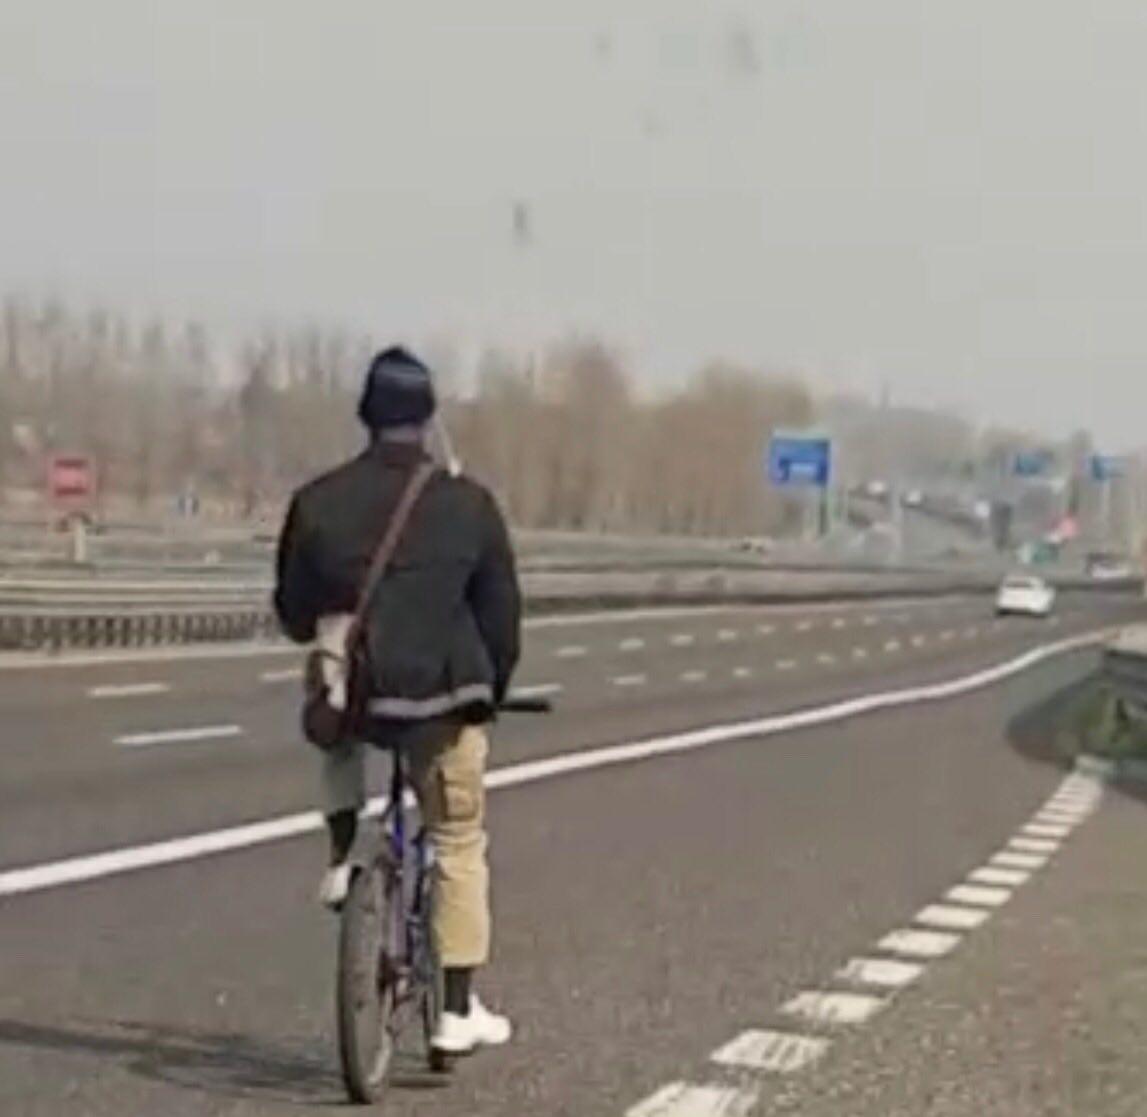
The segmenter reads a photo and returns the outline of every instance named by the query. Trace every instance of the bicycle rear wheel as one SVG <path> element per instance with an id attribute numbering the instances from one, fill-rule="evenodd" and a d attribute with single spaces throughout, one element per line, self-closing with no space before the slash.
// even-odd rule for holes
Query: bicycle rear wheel
<path id="1" fill-rule="evenodd" d="M 360 1104 L 377 1103 L 384 1095 L 395 1048 L 395 1020 L 399 993 L 395 962 L 399 945 L 395 931 L 400 919 L 401 892 L 399 878 L 388 863 L 380 861 L 356 872 L 341 914 L 336 991 L 339 1053 L 343 1077 L 350 1100 Z"/>

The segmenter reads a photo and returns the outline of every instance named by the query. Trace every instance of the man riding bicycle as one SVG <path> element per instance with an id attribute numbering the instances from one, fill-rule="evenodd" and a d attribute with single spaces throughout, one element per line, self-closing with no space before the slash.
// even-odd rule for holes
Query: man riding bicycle
<path id="1" fill-rule="evenodd" d="M 436 854 L 432 931 L 444 978 L 443 1010 L 431 1046 L 450 1056 L 509 1041 L 510 1021 L 488 1011 L 471 991 L 471 974 L 488 960 L 491 932 L 486 851 L 484 776 L 488 749 L 487 727 L 506 693 L 520 648 L 520 596 L 509 535 L 493 496 L 470 479 L 439 470 L 432 475 L 412 509 L 385 576 L 370 599 L 362 626 L 370 671 L 367 721 L 360 735 L 373 745 L 404 750 L 421 813 Z M 301 488 L 292 499 L 279 543 L 275 608 L 291 639 L 335 649 L 342 647 L 374 554 L 413 472 L 429 460 L 428 431 L 437 405 L 428 368 L 406 350 L 396 347 L 377 354 L 368 371 L 357 414 L 371 435 L 364 453 Z M 365 798 L 364 745 L 354 742 L 323 753 L 322 770 L 324 810 L 330 842 L 330 864 L 320 887 L 320 900 L 335 909 L 345 900 L 350 881 L 350 855 Z"/>

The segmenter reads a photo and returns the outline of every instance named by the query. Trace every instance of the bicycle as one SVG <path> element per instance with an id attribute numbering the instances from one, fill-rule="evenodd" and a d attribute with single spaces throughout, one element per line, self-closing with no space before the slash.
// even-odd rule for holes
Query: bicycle
<path id="1" fill-rule="evenodd" d="M 442 1008 L 442 977 L 431 934 L 433 850 L 423 826 L 411 833 L 406 765 L 400 750 L 392 750 L 392 765 L 389 798 L 368 853 L 355 859 L 350 886 L 340 914 L 336 993 L 338 1043 L 342 1076 L 351 1101 L 360 1104 L 376 1104 L 384 1096 L 398 1041 L 416 1017 L 421 1027 L 428 1065 L 435 1074 L 449 1071 L 451 1059 L 430 1046 Z M 551 707 L 547 700 L 511 699 L 501 709 L 514 712 L 547 712 Z"/>

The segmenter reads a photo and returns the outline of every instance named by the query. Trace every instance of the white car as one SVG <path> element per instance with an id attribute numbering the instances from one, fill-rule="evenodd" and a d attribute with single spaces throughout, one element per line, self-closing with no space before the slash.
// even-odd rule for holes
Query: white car
<path id="1" fill-rule="evenodd" d="M 1007 578 L 998 591 L 996 602 L 996 611 L 998 615 L 1024 615 L 1038 617 L 1047 617 L 1051 615 L 1055 604 L 1056 592 L 1043 578 L 1030 575 L 1015 575 Z"/>

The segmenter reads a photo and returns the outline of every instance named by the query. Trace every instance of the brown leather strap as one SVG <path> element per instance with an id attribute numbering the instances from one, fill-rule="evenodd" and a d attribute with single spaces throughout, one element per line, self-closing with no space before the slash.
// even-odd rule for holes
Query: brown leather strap
<path id="1" fill-rule="evenodd" d="M 419 464 L 411 474 L 396 506 L 372 560 L 360 592 L 352 623 L 348 631 L 347 646 L 353 648 L 363 627 L 368 609 L 375 592 L 385 574 L 412 512 L 425 487 L 436 472 L 436 468 L 431 462 L 425 461 Z"/>

